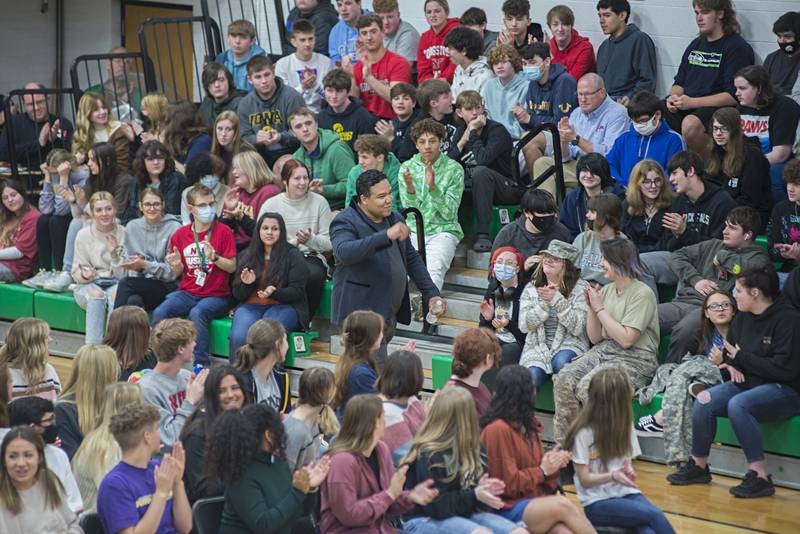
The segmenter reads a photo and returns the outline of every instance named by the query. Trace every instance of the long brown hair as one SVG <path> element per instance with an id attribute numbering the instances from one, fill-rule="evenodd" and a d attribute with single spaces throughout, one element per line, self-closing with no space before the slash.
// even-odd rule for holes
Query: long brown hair
<path id="1" fill-rule="evenodd" d="M 401 465 L 411 464 L 422 456 L 445 453 L 445 465 L 435 465 L 446 469 L 447 475 L 443 482 L 448 483 L 457 478 L 463 488 L 475 486 L 485 470 L 480 451 L 480 429 L 474 401 L 467 389 L 455 386 L 446 386 L 436 398 L 431 407 L 427 418 L 413 440 L 408 453 L 401 461 Z"/>
<path id="2" fill-rule="evenodd" d="M 732 317 L 738 312 L 735 298 L 727 291 L 719 290 L 714 290 L 706 296 L 703 302 L 702 309 L 704 313 L 701 320 L 701 324 L 697 332 L 698 350 L 697 354 L 704 354 L 709 346 L 711 345 L 716 327 L 706 315 L 705 312 L 711 297 L 715 295 L 724 295 L 728 300 L 731 305 Z"/>
<path id="3" fill-rule="evenodd" d="M 335 369 L 336 389 L 333 405 L 338 408 L 342 408 L 348 398 L 348 382 L 351 369 L 356 365 L 362 363 L 368 365 L 377 375 L 377 363 L 375 357 L 376 350 L 374 346 L 376 341 L 384 330 L 384 318 L 373 311 L 357 310 L 348 315 L 342 326 L 342 335 L 344 346 L 344 351 L 337 361 Z"/>
<path id="4" fill-rule="evenodd" d="M 653 160 L 646 159 L 637 163 L 631 171 L 629 184 L 626 191 L 627 211 L 628 215 L 634 217 L 644 215 L 646 204 L 641 191 L 642 184 L 650 172 L 655 172 L 662 182 L 658 197 L 654 200 L 654 206 L 659 210 L 670 207 L 674 198 L 675 194 L 668 181 L 663 169 L 659 163 Z"/>
<path id="5" fill-rule="evenodd" d="M 217 138 L 216 129 L 217 125 L 223 120 L 228 120 L 232 124 L 234 132 L 234 137 L 231 148 L 229 151 L 234 157 L 242 150 L 243 146 L 250 147 L 248 143 L 242 140 L 241 133 L 240 121 L 236 112 L 228 110 L 222 112 L 216 117 L 211 134 L 212 138 L 212 147 L 210 152 L 215 155 L 219 155 L 223 149 Z M 236 89 L 231 83 L 232 91 Z"/>
<path id="6" fill-rule="evenodd" d="M 8 222 L 18 217 L 18 221 L 14 225 L 14 229 L 21 221 L 23 216 L 30 210 L 32 206 L 27 197 L 25 189 L 21 183 L 17 181 L 9 179 L 0 180 L 0 196 L 5 188 L 10 188 L 17 192 L 23 199 L 23 204 L 20 215 L 17 215 L 10 210 L 0 201 L 0 226 L 4 225 Z"/>
<path id="7" fill-rule="evenodd" d="M 269 319 L 260 319 L 251 325 L 246 335 L 246 344 L 238 348 L 235 355 L 234 367 L 244 374 L 249 373 L 259 361 L 264 359 L 274 352 L 280 357 L 280 344 L 286 337 L 285 329 L 279 322 Z"/>
<path id="8" fill-rule="evenodd" d="M 559 291 L 565 298 L 569 298 L 580 277 L 580 270 L 571 260 L 563 259 L 564 273 L 563 272 L 561 283 L 559 287 Z M 535 287 L 543 287 L 547 285 L 547 277 L 543 270 L 544 261 L 540 261 L 537 266 L 532 275 L 532 281 Z"/>
<path id="9" fill-rule="evenodd" d="M 633 394 L 633 388 L 626 372 L 620 368 L 614 367 L 600 370 L 592 377 L 589 386 L 587 399 L 578 415 L 569 428 L 563 444 L 564 450 L 572 450 L 576 436 L 581 429 L 588 428 L 592 430 L 595 449 L 605 470 L 610 460 L 630 457 L 633 453 L 631 446 L 632 418 L 633 419 L 631 401 Z"/>
<path id="10" fill-rule="evenodd" d="M 323 407 L 317 419 L 322 434 L 333 435 L 339 432 L 339 423 L 333 410 L 330 405 L 335 392 L 335 375 L 331 370 L 323 367 L 314 367 L 304 370 L 299 379 L 297 405 L 304 404 L 314 407 Z"/>
<path id="11" fill-rule="evenodd" d="M 209 128 L 193 103 L 184 101 L 170 103 L 167 108 L 164 124 L 164 141 L 176 159 L 186 156 L 190 143 L 198 136 L 208 132 Z"/>
<path id="12" fill-rule="evenodd" d="M 50 330 L 46 322 L 38 318 L 24 317 L 14 321 L 7 333 L 5 343 L 0 349 L 0 362 L 7 364 L 9 368 L 19 370 L 23 375 L 30 389 L 24 395 L 32 394 L 45 377 L 49 352 L 48 341 Z"/>
<path id="13" fill-rule="evenodd" d="M 30 426 L 19 426 L 11 429 L 4 438 L 0 447 L 0 500 L 5 508 L 15 516 L 21 513 L 23 509 L 23 504 L 21 496 L 11 480 L 6 463 L 6 454 L 7 448 L 11 442 L 17 439 L 21 439 L 34 445 L 37 450 L 39 460 L 39 464 L 36 475 L 36 481 L 44 480 L 45 507 L 49 509 L 56 509 L 61 506 L 63 489 L 59 480 L 53 472 L 48 469 L 44 452 L 44 443 L 42 437 Z"/>
<path id="14" fill-rule="evenodd" d="M 340 431 L 327 453 L 332 456 L 337 453 L 350 453 L 359 454 L 364 452 L 371 446 L 377 421 L 383 413 L 383 403 L 378 395 L 372 394 L 357 395 L 350 399 L 345 407 Z"/>
<path id="15" fill-rule="evenodd" d="M 735 176 L 741 171 L 745 158 L 745 152 L 744 137 L 741 126 L 741 117 L 739 111 L 731 107 L 717 109 L 713 114 L 709 130 L 713 127 L 713 123 L 717 122 L 729 132 L 729 140 L 725 147 L 718 146 L 712 137 L 710 144 L 710 152 L 705 171 L 711 176 L 722 174 L 729 177 Z"/>
<path id="16" fill-rule="evenodd" d="M 693 5 L 701 9 L 705 9 L 715 11 L 725 11 L 721 21 L 723 29 L 724 35 L 736 34 L 741 32 L 741 28 L 738 22 L 735 10 L 731 0 L 694 0 Z"/>
<path id="17" fill-rule="evenodd" d="M 101 343 L 114 349 L 121 369 L 132 369 L 139 366 L 145 358 L 148 351 L 151 330 L 148 315 L 141 307 L 126 305 L 115 309 L 110 315 L 107 332 Z M 153 189 L 148 189 L 147 194 L 151 193 Z"/>

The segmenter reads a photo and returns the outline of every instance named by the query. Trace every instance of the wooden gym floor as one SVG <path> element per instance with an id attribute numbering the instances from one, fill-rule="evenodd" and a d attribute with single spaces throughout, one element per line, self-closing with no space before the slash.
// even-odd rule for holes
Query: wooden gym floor
<path id="1" fill-rule="evenodd" d="M 670 470 L 665 465 L 637 460 L 634 465 L 638 475 L 638 480 L 643 493 L 656 505 L 662 508 L 678 533 L 705 534 L 736 534 L 750 532 L 800 534 L 800 491 L 778 488 L 774 497 L 749 500 L 738 499 L 729 494 L 729 488 L 738 484 L 738 479 L 715 475 L 711 485 L 699 485 L 684 487 L 670 486 L 665 479 Z M 63 384 L 68 379 L 72 364 L 72 359 L 51 356 L 50 361 L 54 366 Z M 568 497 L 578 504 L 573 485 L 566 488 Z"/>

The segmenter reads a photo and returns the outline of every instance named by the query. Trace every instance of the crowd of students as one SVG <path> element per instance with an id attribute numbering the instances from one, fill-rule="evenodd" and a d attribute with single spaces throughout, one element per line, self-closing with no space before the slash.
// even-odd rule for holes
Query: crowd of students
<path id="1" fill-rule="evenodd" d="M 664 514 L 641 495 L 630 460 L 641 453 L 636 436 L 664 433 L 672 485 L 711 482 L 708 458 L 718 416 L 728 415 L 750 467 L 735 497 L 772 495 L 758 422 L 800 415 L 800 343 L 793 330 L 800 304 L 800 162 L 796 158 L 800 114 L 800 12 L 785 13 L 773 24 L 779 47 L 758 66 L 729 0 L 696 0 L 693 5 L 699 35 L 687 46 L 668 96 L 656 96 L 656 52 L 651 38 L 631 23 L 628 0 L 600 0 L 596 7 L 605 39 L 597 51 L 577 31 L 570 7 L 553 6 L 542 25 L 531 20 L 528 0 L 503 2 L 503 32 L 488 31 L 485 11 L 475 7 L 452 19 L 446 0 L 424 2 L 428 30 L 420 34 L 401 18 L 397 0 L 374 0 L 372 14 L 353 1 L 299 0 L 286 21 L 291 45 L 275 64 L 257 44 L 253 22 L 239 19 L 228 26 L 228 50 L 204 67 L 200 108 L 153 93 L 136 99 L 136 122 L 120 117 L 116 93 L 86 91 L 77 107 L 75 124 L 50 114 L 43 95 L 24 96 L 24 112 L 3 119 L 0 160 L 6 159 L 8 130 L 13 129 L 17 156 L 39 164 L 43 179 L 37 207 L 14 180 L 0 180 L 0 281 L 71 293 L 86 313 L 85 340 L 64 388 L 48 360 L 50 338 L 48 324 L 33 318 L 15 320 L 0 351 L 0 427 L 10 427 L 0 450 L 0 524 L 9 532 L 33 532 L 34 522 L 77 533 L 76 511 L 97 511 L 107 532 L 192 530 L 190 504 L 203 497 L 225 495 L 221 532 L 350 532 L 591 532 L 601 525 L 672 533 Z M 432 400 L 421 400 L 422 364 L 413 344 L 387 355 L 397 322 L 441 316 L 447 307 L 439 295 L 463 234 L 458 216 L 465 206 L 475 215 L 474 251 L 488 253 L 489 280 L 477 324 L 454 339 L 452 378 Z M 333 273 L 332 323 L 341 328 L 344 350 L 334 370 L 306 369 L 293 407 L 286 369 L 287 332 L 307 330 Z M 556 446 L 545 452 L 533 406 L 535 391 L 553 379 Z M 229 366 L 210 357 L 210 321 L 231 315 Z M 571 465 L 584 515 L 556 491 L 561 470 Z M 491 239 L 492 205 L 518 205 L 520 215 Z M 663 410 L 633 422 L 630 398 L 647 402 L 664 390 Z M 567 194 L 562 199 L 553 177 L 541 179 L 561 153 Z M 397 213 L 403 207 L 420 211 L 425 239 Z M 663 335 L 671 335 L 666 365 L 656 358 Z M 520 144 L 528 131 L 553 123 L 559 136 L 546 129 Z M 678 286 L 674 299 L 663 299 L 665 286 Z M 755 243 L 766 232 L 766 249 Z M 409 294 L 409 277 L 420 293 Z"/>

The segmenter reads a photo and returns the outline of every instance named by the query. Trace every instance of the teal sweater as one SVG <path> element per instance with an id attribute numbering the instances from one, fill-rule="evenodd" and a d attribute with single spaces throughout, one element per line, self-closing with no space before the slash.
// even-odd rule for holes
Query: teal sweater
<path id="1" fill-rule="evenodd" d="M 323 189 L 322 194 L 328 201 L 332 209 L 339 209 L 345 206 L 345 194 L 348 174 L 353 166 L 355 159 L 352 151 L 348 145 L 339 139 L 339 135 L 329 130 L 319 129 L 319 147 L 313 157 L 307 153 L 302 146 L 294 152 L 293 158 L 305 164 L 310 170 L 311 174 L 310 179 L 322 179 Z"/>
<path id="2" fill-rule="evenodd" d="M 393 211 L 400 211 L 403 207 L 400 199 L 398 187 L 398 174 L 400 166 L 400 162 L 394 154 L 390 152 L 384 166 L 384 173 L 387 177 L 392 190 L 393 200 Z M 356 193 L 356 183 L 357 179 L 363 172 L 360 165 L 356 164 L 350 171 L 348 175 L 347 182 L 345 200 L 345 206 L 349 206 L 350 200 Z"/>
<path id="3" fill-rule="evenodd" d="M 306 495 L 292 487 L 292 473 L 286 461 L 274 458 L 270 453 L 262 452 L 247 469 L 241 479 L 235 485 L 225 487 L 225 502 L 219 534 L 230 534 L 255 533 L 262 534 L 290 532 L 293 523 L 303 515 Z"/>

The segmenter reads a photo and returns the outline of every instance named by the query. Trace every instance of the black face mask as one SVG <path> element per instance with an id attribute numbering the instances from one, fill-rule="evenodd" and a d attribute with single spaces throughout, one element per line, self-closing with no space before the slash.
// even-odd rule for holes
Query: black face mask
<path id="1" fill-rule="evenodd" d="M 43 440 L 47 444 L 52 444 L 56 442 L 58 438 L 58 427 L 54 424 L 43 428 L 45 429 L 42 435 Z"/>
<path id="2" fill-rule="evenodd" d="M 586 222 L 586 226 L 590 231 L 593 230 L 595 221 L 587 219 Z"/>
<path id="3" fill-rule="evenodd" d="M 778 43 L 779 48 L 787 55 L 793 55 L 797 51 L 800 46 L 800 42 L 796 39 L 794 41 L 788 42 Z"/>
<path id="4" fill-rule="evenodd" d="M 536 228 L 542 232 L 546 232 L 550 230 L 554 225 L 556 221 L 555 214 L 543 217 L 530 216 L 529 220 Z"/>

